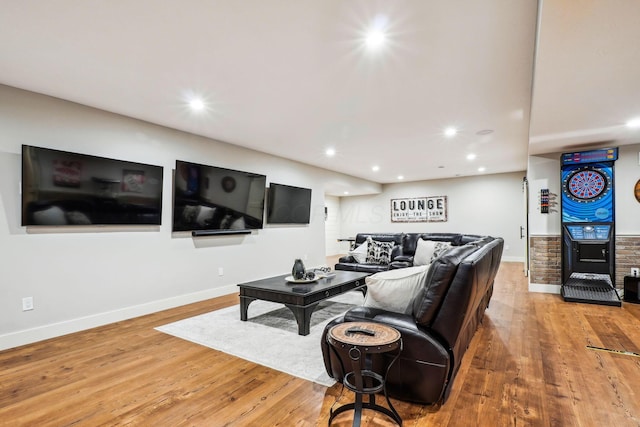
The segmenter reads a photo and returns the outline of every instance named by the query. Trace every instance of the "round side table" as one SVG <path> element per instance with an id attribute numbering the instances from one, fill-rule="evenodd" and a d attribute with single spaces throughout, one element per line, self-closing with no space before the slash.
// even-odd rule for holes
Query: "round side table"
<path id="1" fill-rule="evenodd" d="M 328 424 L 330 426 L 335 416 L 349 410 L 354 410 L 353 427 L 359 427 L 363 409 L 370 409 L 385 414 L 401 426 L 403 421 L 389 400 L 386 389 L 386 374 L 402 352 L 402 341 L 400 332 L 390 326 L 371 322 L 347 322 L 332 326 L 327 335 L 327 340 L 337 359 L 344 363 L 349 363 L 351 366 L 343 366 L 345 374 L 343 381 L 343 385 L 355 393 L 355 402 L 346 404 L 335 410 L 331 409 Z M 387 353 L 396 351 L 394 358 L 388 366 L 384 376 L 379 372 L 373 371 L 373 355 Z M 389 408 L 376 404 L 375 399 L 375 393 L 383 392 Z M 369 396 L 369 402 L 362 401 L 365 395 Z"/>

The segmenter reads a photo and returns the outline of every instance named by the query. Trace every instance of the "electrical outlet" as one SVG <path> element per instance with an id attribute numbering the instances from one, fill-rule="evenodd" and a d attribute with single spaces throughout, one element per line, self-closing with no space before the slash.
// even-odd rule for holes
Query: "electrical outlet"
<path id="1" fill-rule="evenodd" d="M 631 275 L 635 277 L 636 277 L 640 276 L 640 268 L 631 268 Z"/>
<path id="2" fill-rule="evenodd" d="M 224 274 L 224 272 L 223 267 L 219 267 L 218 270 L 218 274 L 219 276 L 223 276 Z"/>
<path id="3" fill-rule="evenodd" d="M 34 309 L 33 298 L 34 297 L 24 297 L 22 300 L 22 310 L 25 311 L 29 311 Z"/>

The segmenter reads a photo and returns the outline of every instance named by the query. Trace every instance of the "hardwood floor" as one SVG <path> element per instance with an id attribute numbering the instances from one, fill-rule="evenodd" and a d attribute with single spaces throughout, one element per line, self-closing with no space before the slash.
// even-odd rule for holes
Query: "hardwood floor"
<path id="1" fill-rule="evenodd" d="M 18 348 L 0 352 L 0 425 L 9 426 L 311 426 L 327 424 L 329 409 L 341 392 L 340 384 L 327 388 L 155 331 L 153 327 L 238 303 L 237 296 L 226 296 Z M 640 426 L 640 357 L 589 349 L 588 345 L 640 354 L 640 305 L 625 303 L 622 308 L 563 302 L 559 295 L 528 293 L 521 263 L 502 263 L 489 309 L 464 358 L 450 397 L 443 406 L 431 407 L 393 401 L 406 426 Z M 364 426 L 394 426 L 383 416 L 365 411 Z M 350 414 L 343 414 L 335 420 L 333 426 L 351 426 Z M 345 391 L 338 405 L 351 400 L 352 395 Z"/>

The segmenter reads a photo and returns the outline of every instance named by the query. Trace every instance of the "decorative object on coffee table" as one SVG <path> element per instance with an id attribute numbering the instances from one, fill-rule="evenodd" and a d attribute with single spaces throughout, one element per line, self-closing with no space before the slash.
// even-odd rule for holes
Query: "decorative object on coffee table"
<path id="1" fill-rule="evenodd" d="M 303 263 L 301 259 L 296 259 L 293 266 L 292 271 L 292 275 L 295 280 L 300 280 L 304 278 L 305 274 L 305 268 Z"/>
<path id="2" fill-rule="evenodd" d="M 383 358 L 378 357 L 382 354 L 396 351 L 395 357 L 385 369 L 387 373 L 402 351 L 402 340 L 400 332 L 391 326 L 370 322 L 348 322 L 335 325 L 327 333 L 326 338 L 337 358 L 343 361 L 347 372 L 342 381 L 344 386 L 355 393 L 355 402 L 343 405 L 335 410 L 331 407 L 328 425 L 339 414 L 350 410 L 354 410 L 353 426 L 360 426 L 361 418 L 363 409 L 368 409 L 383 413 L 395 421 L 398 425 L 402 427 L 402 420 L 388 398 L 386 388 L 386 373 L 383 378 L 381 371 L 386 367 L 379 363 Z M 375 403 L 375 394 L 383 390 L 388 408 Z M 363 394 L 369 396 L 369 402 L 363 402 Z"/>

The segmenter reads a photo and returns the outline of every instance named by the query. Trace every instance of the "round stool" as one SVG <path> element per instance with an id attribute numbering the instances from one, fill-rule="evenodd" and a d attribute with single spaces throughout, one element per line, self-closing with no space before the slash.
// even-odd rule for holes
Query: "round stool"
<path id="1" fill-rule="evenodd" d="M 388 398 L 386 390 L 386 372 L 384 378 L 381 373 L 373 370 L 373 355 L 397 351 L 393 359 L 386 369 L 387 373 L 402 351 L 402 341 L 400 332 L 390 326 L 371 322 L 346 322 L 334 326 L 327 332 L 327 340 L 336 356 L 337 360 L 349 362 L 349 367 L 343 366 L 343 372 L 346 372 L 342 381 L 344 386 L 355 393 L 355 402 L 343 405 L 335 410 L 331 409 L 328 424 L 329 426 L 336 415 L 349 410 L 354 410 L 353 427 L 360 426 L 363 407 L 385 414 L 401 426 L 402 420 Z M 384 393 L 389 408 L 376 404 L 375 399 L 375 394 L 381 391 Z M 369 396 L 369 402 L 362 401 L 364 394 Z M 347 372 L 348 367 L 352 371 Z"/>

